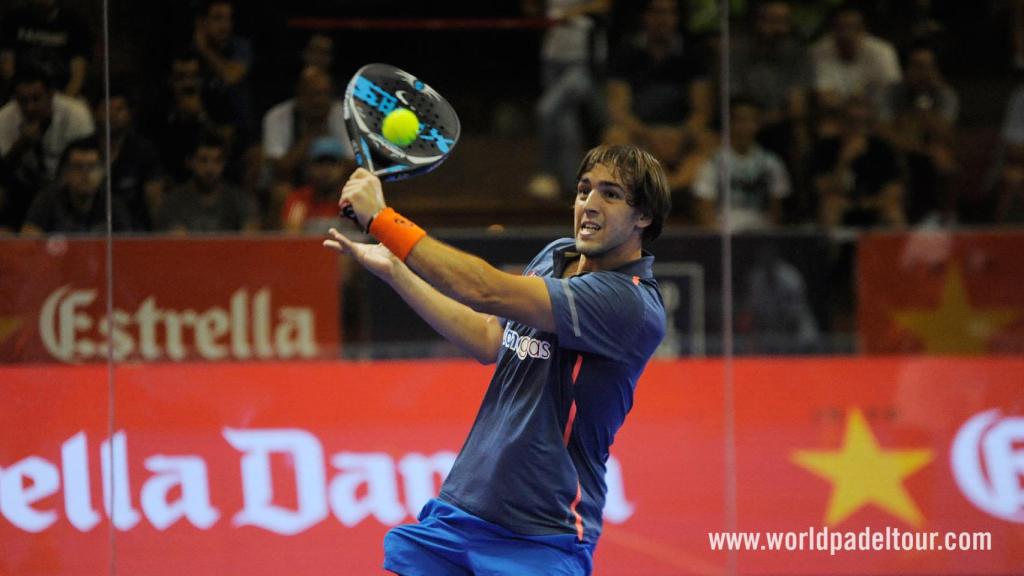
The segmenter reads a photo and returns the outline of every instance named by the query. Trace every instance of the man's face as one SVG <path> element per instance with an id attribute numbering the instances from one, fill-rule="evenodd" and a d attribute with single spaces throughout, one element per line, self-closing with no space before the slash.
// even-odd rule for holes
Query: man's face
<path id="1" fill-rule="evenodd" d="M 628 204 L 631 193 L 609 167 L 603 164 L 596 164 L 582 175 L 578 183 L 574 214 L 574 233 L 577 251 L 589 258 L 599 258 L 623 246 L 632 239 L 637 239 L 636 248 L 640 247 L 639 241 L 643 227 L 650 223 L 650 218 L 642 215 L 640 211 Z"/>
<path id="2" fill-rule="evenodd" d="M 213 188 L 220 180 L 225 166 L 224 153 L 223 149 L 213 146 L 200 146 L 196 151 L 192 159 L 192 168 L 194 176 L 199 184 L 206 189 Z"/>
<path id="3" fill-rule="evenodd" d="M 908 84 L 917 89 L 928 89 L 938 84 L 939 72 L 934 53 L 931 50 L 921 49 L 912 52 L 909 58 L 906 73 L 906 79 Z"/>
<path id="4" fill-rule="evenodd" d="M 671 37 L 676 31 L 678 24 L 678 10 L 675 0 L 651 0 L 644 13 L 643 17 L 643 21 L 646 33 L 651 38 L 657 40 L 664 40 Z"/>
<path id="5" fill-rule="evenodd" d="M 18 83 L 13 91 L 18 106 L 26 120 L 30 122 L 43 122 L 49 119 L 52 113 L 52 92 L 41 82 Z"/>
<path id="6" fill-rule="evenodd" d="M 225 3 L 217 3 L 211 5 L 205 18 L 206 30 L 209 38 L 219 45 L 225 45 L 229 39 L 233 31 L 233 20 L 232 5 Z"/>
<path id="7" fill-rule="evenodd" d="M 734 106 L 731 114 L 731 135 L 732 143 L 736 148 L 745 149 L 752 145 L 759 129 L 759 120 L 760 114 L 757 108 L 748 104 Z"/>
<path id="8" fill-rule="evenodd" d="M 859 49 L 864 33 L 864 25 L 862 16 L 858 12 L 852 11 L 846 11 L 837 15 L 834 24 L 834 28 L 833 32 L 837 49 L 844 58 L 850 58 L 854 57 Z"/>
<path id="9" fill-rule="evenodd" d="M 172 63 L 170 80 L 172 89 L 175 95 L 179 96 L 186 95 L 198 95 L 200 88 L 200 65 L 198 59 L 175 59 Z"/>
<path id="10" fill-rule="evenodd" d="M 99 188 L 103 178 L 103 166 L 99 150 L 72 150 L 69 154 L 64 169 L 64 180 L 70 194 L 77 198 L 89 197 L 95 194 Z"/>
<path id="11" fill-rule="evenodd" d="M 790 8 L 785 2 L 768 2 L 759 10 L 757 20 L 757 31 L 761 38 L 769 42 L 781 40 L 785 38 L 790 34 L 791 26 Z"/>
<path id="12" fill-rule="evenodd" d="M 319 70 L 308 70 L 302 78 L 297 96 L 299 106 L 302 114 L 307 118 L 324 119 L 328 116 L 332 102 L 333 88 L 330 78 Z"/>
<path id="13" fill-rule="evenodd" d="M 311 37 L 303 53 L 303 60 L 305 65 L 317 66 L 325 70 L 329 70 L 333 60 L 333 41 L 329 36 L 318 34 Z"/>
<path id="14" fill-rule="evenodd" d="M 116 96 L 110 99 L 109 107 L 110 109 L 110 127 L 113 134 L 121 134 L 130 127 L 131 119 L 131 111 L 127 102 L 123 96 Z M 105 125 L 107 120 L 106 100 L 100 100 L 94 108 L 94 117 L 98 125 Z"/>

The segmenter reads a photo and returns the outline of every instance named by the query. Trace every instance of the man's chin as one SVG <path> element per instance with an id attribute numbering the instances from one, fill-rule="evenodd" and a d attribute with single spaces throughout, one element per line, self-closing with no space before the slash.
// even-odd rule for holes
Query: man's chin
<path id="1" fill-rule="evenodd" d="M 581 239 L 578 235 L 576 238 L 576 251 L 582 255 L 592 258 L 602 255 L 605 251 L 603 244 L 592 239 Z"/>

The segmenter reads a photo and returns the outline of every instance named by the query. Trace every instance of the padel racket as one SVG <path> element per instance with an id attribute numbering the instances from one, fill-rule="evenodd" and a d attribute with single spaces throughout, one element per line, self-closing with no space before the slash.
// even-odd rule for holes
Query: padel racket
<path id="1" fill-rule="evenodd" d="M 395 181 L 430 172 L 444 161 L 457 143 L 461 130 L 459 119 L 454 109 L 440 94 L 415 76 L 388 64 L 373 63 L 359 69 L 347 85 L 343 105 L 346 126 L 357 165 L 372 172 L 384 181 Z M 400 146 L 383 137 L 382 126 L 385 116 L 399 108 L 407 108 L 416 114 L 420 124 L 420 129 L 414 140 L 406 146 Z M 356 220 L 351 206 L 346 206 L 342 213 L 346 217 Z"/>

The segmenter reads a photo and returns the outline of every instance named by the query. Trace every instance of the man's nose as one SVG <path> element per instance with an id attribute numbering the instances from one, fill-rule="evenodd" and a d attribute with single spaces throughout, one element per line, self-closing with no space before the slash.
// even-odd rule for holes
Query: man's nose
<path id="1" fill-rule="evenodd" d="M 596 211 L 601 203 L 601 196 L 599 192 L 595 190 L 588 193 L 584 199 L 583 204 L 583 209 L 586 211 Z"/>

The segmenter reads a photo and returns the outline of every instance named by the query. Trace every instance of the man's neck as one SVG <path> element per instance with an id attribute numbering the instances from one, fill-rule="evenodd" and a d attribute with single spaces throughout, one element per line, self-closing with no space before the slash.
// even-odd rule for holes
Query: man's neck
<path id="1" fill-rule="evenodd" d="M 218 181 L 209 186 L 205 185 L 199 179 L 192 177 L 192 183 L 194 188 L 201 196 L 212 196 L 221 188 L 222 182 Z"/>
<path id="2" fill-rule="evenodd" d="M 68 196 L 69 205 L 76 214 L 84 216 L 91 212 L 95 199 L 95 194 L 90 195 L 84 194 L 78 194 L 72 193 L 69 189 Z"/>
<path id="3" fill-rule="evenodd" d="M 575 260 L 568 262 L 562 274 L 563 278 L 585 273 L 615 270 L 642 257 L 642 249 L 638 247 L 633 248 L 619 247 L 623 250 L 615 250 L 597 257 L 589 257 L 582 254 Z"/>

